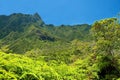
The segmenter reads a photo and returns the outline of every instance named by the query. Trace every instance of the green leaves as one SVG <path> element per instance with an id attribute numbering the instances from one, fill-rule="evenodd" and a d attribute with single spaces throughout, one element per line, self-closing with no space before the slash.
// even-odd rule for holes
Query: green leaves
<path id="1" fill-rule="evenodd" d="M 117 19 L 115 18 L 108 18 L 110 19 L 106 19 L 98 21 L 94 23 L 91 30 L 93 32 L 91 32 L 94 38 L 94 42 L 95 44 L 93 48 L 95 54 L 97 54 L 98 60 L 96 64 L 98 64 L 93 66 L 97 69 L 98 69 L 98 75 L 100 79 L 110 80 L 111 79 L 117 79 L 120 75 L 117 74 L 120 74 L 119 69 L 119 67 L 115 65 L 118 65 L 118 62 L 113 60 L 117 59 L 113 56 L 117 55 L 114 53 L 120 53 L 118 52 L 120 49 L 120 25 L 118 22 L 117 24 Z"/>
<path id="2" fill-rule="evenodd" d="M 100 51 L 103 52 L 101 51 L 105 52 L 105 54 L 107 54 L 112 55 L 114 52 L 114 50 L 119 49 L 120 43 L 120 39 L 119 41 L 120 37 L 120 25 L 117 23 L 116 22 L 117 19 L 115 18 L 109 18 L 111 19 L 106 19 L 99 21 L 95 22 L 92 27 L 91 32 L 92 30 L 92 35 L 93 35 L 96 42 L 96 46 L 98 47 L 98 51 L 102 50 Z"/>

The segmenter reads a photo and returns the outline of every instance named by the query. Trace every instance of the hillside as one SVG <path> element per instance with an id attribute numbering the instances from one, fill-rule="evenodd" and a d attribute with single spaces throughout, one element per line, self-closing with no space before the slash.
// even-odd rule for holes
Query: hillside
<path id="1" fill-rule="evenodd" d="M 2 15 L 0 17 L 0 47 L 3 48 L 5 47 L 9 50 L 4 52 L 24 53 L 32 49 L 37 48 L 41 48 L 43 44 L 44 45 L 45 45 L 44 42 L 46 43 L 47 40 L 48 44 L 52 42 L 68 41 L 68 42 L 73 40 L 75 39 L 89 41 L 89 39 L 87 38 L 89 35 L 90 25 L 86 24 L 80 25 L 76 25 L 72 26 L 66 25 L 56 26 L 45 24 L 44 22 L 39 15 L 39 14 L 36 13 L 33 15 L 19 13 L 15 13 L 8 16 L 4 15 Z M 40 43 L 41 45 L 41 46 L 39 45 Z M 23 50 L 21 49 L 24 48 Z"/>
<path id="2" fill-rule="evenodd" d="M 8 16 L 4 15 L 0 15 L 0 80 L 120 80 L 120 28 L 120 24 L 118 19 L 116 18 L 109 18 L 97 21 L 91 25 L 86 24 L 66 25 L 55 26 L 52 24 L 45 24 L 44 22 L 39 15 L 40 14 L 35 13 L 34 15 L 18 13 L 16 13 Z"/>

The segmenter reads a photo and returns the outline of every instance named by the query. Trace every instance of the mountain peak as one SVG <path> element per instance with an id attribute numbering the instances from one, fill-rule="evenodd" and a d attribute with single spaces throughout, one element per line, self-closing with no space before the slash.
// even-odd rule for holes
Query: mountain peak
<path id="1" fill-rule="evenodd" d="M 40 15 L 37 13 L 36 12 L 33 16 L 38 19 L 41 19 Z"/>

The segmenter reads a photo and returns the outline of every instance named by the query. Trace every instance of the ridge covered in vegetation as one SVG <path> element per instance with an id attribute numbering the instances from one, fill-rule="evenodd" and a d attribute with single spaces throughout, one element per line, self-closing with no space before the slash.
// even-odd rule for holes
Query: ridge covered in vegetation
<path id="1" fill-rule="evenodd" d="M 8 52 L 19 53 L 24 53 L 31 50 L 32 49 L 41 48 L 43 41 L 43 45 L 47 40 L 48 44 L 52 42 L 56 42 L 71 41 L 75 39 L 79 39 L 82 40 L 87 41 L 91 40 L 86 38 L 91 35 L 89 35 L 89 30 L 91 26 L 87 24 L 80 25 L 76 25 L 72 26 L 68 25 L 55 26 L 51 24 L 48 25 L 43 22 L 41 18 L 36 12 L 34 15 L 24 14 L 19 13 L 17 14 L 12 14 L 8 16 L 2 15 L 0 17 L 0 46 L 1 48 L 5 48 L 9 49 Z M 23 48 L 24 48 L 24 50 L 20 49 Z M 40 45 L 41 43 L 41 47 Z"/>
<path id="2" fill-rule="evenodd" d="M 45 24 L 42 20 L 40 16 L 36 13 L 34 15 L 24 14 L 19 13 L 17 14 L 13 14 L 8 16 L 2 15 L 0 17 L 0 61 L 1 59 L 0 66 L 0 79 L 5 80 L 120 80 L 120 29 L 120 25 L 118 19 L 116 18 L 102 19 L 104 20 L 97 21 L 92 25 L 85 24 L 79 25 L 72 25 L 74 26 L 67 25 L 55 26 L 51 24 Z"/>

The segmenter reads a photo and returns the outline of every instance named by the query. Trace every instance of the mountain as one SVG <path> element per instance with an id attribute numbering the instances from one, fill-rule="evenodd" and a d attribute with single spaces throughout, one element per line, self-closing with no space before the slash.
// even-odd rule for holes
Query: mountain
<path id="1" fill-rule="evenodd" d="M 2 50 L 6 52 L 6 50 L 9 52 L 21 53 L 25 53 L 25 52 L 35 48 L 40 48 L 46 44 L 49 44 L 50 42 L 67 41 L 67 42 L 71 41 L 75 39 L 77 39 L 85 41 L 89 41 L 91 39 L 89 38 L 88 40 L 89 33 L 89 29 L 90 31 L 91 26 L 87 24 L 75 25 L 65 25 L 55 26 L 51 24 L 45 24 L 43 20 L 41 18 L 38 13 L 32 14 L 34 15 L 18 13 L 15 13 L 8 16 L 4 15 L 0 15 L 0 48 L 5 50 Z M 3 48 L 8 48 L 6 49 Z"/>
<path id="2" fill-rule="evenodd" d="M 75 39 L 83 40 L 87 40 L 88 34 L 89 36 L 89 31 L 91 27 L 90 25 L 86 24 L 83 24 L 79 25 L 72 25 L 74 26 L 68 25 L 63 25 L 55 27 L 53 26 L 48 25 L 42 28 L 44 29 L 44 30 L 52 34 L 53 35 L 63 39 L 63 40 L 67 41 L 71 41 Z"/>
<path id="3" fill-rule="evenodd" d="M 0 17 L 0 22 L 1 20 L 0 25 L 0 38 L 2 38 L 9 34 L 10 32 L 15 31 L 13 32 L 17 31 L 20 32 L 24 31 L 24 28 L 31 24 L 38 23 L 39 23 L 39 25 L 45 24 L 44 23 L 38 14 L 36 13 L 33 15 L 26 14 L 16 13 L 18 14 L 15 13 L 8 16 L 4 15 L 2 15 Z"/>
<path id="4" fill-rule="evenodd" d="M 120 25 L 117 19 L 115 18 L 104 19 L 99 21 L 96 21 L 92 26 L 87 24 L 73 25 L 65 25 L 55 26 L 52 24 L 45 24 L 43 20 L 41 18 L 38 13 L 35 13 L 34 15 L 18 13 L 15 13 L 8 16 L 4 15 L 0 15 L 0 70 L 0 79 L 5 80 L 14 80 L 12 79 L 19 80 L 114 80 L 119 80 L 120 78 Z"/>

